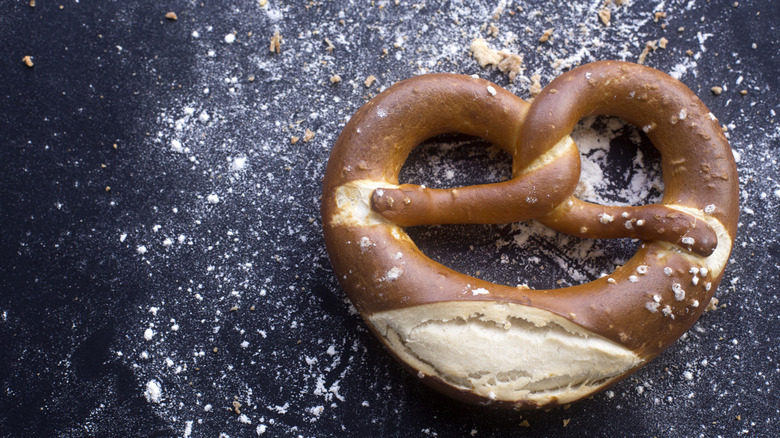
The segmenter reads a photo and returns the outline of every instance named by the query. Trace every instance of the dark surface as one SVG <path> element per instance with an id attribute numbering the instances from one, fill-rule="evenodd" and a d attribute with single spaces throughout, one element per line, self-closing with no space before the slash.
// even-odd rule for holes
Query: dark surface
<path id="1" fill-rule="evenodd" d="M 0 436 L 210 436 L 430 436 L 780 436 L 780 346 L 780 250 L 776 220 L 780 207 L 779 147 L 780 8 L 771 2 L 639 1 L 613 9 L 610 28 L 597 23 L 598 6 L 549 2 L 537 7 L 509 1 L 497 22 L 486 2 L 446 2 L 419 7 L 407 2 L 316 3 L 272 1 L 263 9 L 255 2 L 117 2 L 70 0 L 31 7 L 26 2 L 0 2 L 0 227 Z M 528 99 L 527 79 L 538 72 L 544 85 L 558 74 L 554 60 L 637 59 L 646 42 L 664 37 L 670 42 L 647 57 L 647 65 L 678 75 L 726 126 L 737 155 L 742 194 L 741 225 L 730 264 L 717 295 L 723 307 L 707 313 L 688 334 L 654 362 L 610 390 L 565 409 L 528 413 L 497 411 L 452 402 L 424 388 L 390 359 L 350 308 L 329 267 L 322 240 L 318 203 L 320 183 L 330 148 L 350 114 L 381 89 L 412 75 L 432 71 L 480 74 Z M 632 242 L 582 242 L 530 226 L 438 227 L 410 230 L 423 250 L 450 266 L 492 281 L 547 287 L 580 283 L 609 270 L 632 253 Z M 441 186 L 500 180 L 509 176 L 509 158 L 469 140 L 448 137 L 417 150 L 403 173 L 405 180 Z M 469 54 L 469 43 L 496 22 L 501 32 L 487 43 L 524 55 L 526 71 L 512 83 L 499 71 L 480 68 Z M 613 185 L 601 189 L 602 197 L 619 201 L 636 152 L 622 146 L 638 135 L 601 129 L 614 145 L 599 163 L 609 162 Z M 276 29 L 283 37 L 281 54 L 268 53 L 268 41 Z M 159 382 L 161 398 L 149 401 L 145 395 L 149 381 Z M 651 172 L 658 158 L 645 143 L 640 148 Z M 313 141 L 290 144 L 307 129 L 316 133 Z M 550 43 L 537 42 L 544 29 L 556 29 Z M 362 83 L 369 74 L 379 78 L 370 88 Z M 728 88 L 718 97 L 709 91 L 716 85 Z M 654 22 L 654 11 L 666 11 L 667 18 Z M 172 152 L 172 139 L 189 151 Z M 169 10 L 179 14 L 176 22 L 163 18 Z M 23 56 L 32 55 L 34 68 L 21 63 Z M 234 31 L 235 43 L 223 38 Z M 325 37 L 336 47 L 329 53 Z M 335 73 L 343 82 L 329 83 Z"/>

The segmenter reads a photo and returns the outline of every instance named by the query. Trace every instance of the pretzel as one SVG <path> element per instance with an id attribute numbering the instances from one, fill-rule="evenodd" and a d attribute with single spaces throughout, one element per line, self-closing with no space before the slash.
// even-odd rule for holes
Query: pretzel
<path id="1" fill-rule="evenodd" d="M 475 77 L 447 74 L 422 75 L 395 84 L 361 107 L 345 126 L 332 151 L 323 182 L 322 215 L 325 240 L 332 266 L 339 282 L 371 330 L 399 362 L 433 388 L 463 401 L 515 408 L 537 408 L 573 402 L 609 386 L 652 360 L 688 330 L 704 311 L 722 277 L 736 232 L 738 215 L 738 182 L 733 154 L 714 116 L 685 85 L 658 70 L 623 62 L 603 61 L 582 66 L 557 77 L 530 105 L 493 83 Z M 533 219 L 562 232 L 588 238 L 632 237 L 644 240 L 635 255 L 611 274 L 585 284 L 552 290 L 539 290 L 495 284 L 459 273 L 424 256 L 402 227 L 427 224 L 472 223 L 503 223 Z M 581 201 L 572 195 L 579 178 L 579 153 L 569 135 L 578 120 L 589 115 L 615 115 L 643 129 L 661 154 L 665 186 L 662 203 L 635 207 L 603 206 Z M 422 141 L 442 133 L 461 133 L 482 138 L 507 151 L 513 158 L 512 179 L 498 183 L 439 190 L 397 182 L 399 172 L 410 151 Z"/>

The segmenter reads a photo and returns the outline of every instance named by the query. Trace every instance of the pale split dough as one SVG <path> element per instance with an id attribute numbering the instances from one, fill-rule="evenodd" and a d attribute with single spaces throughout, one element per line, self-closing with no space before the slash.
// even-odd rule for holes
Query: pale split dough
<path id="1" fill-rule="evenodd" d="M 612 341 L 588 331 L 564 318 L 547 311 L 517 304 L 488 301 L 450 301 L 380 312 L 369 316 L 369 320 L 399 358 L 425 375 L 434 376 L 455 387 L 496 401 L 510 401 L 525 400 L 542 405 L 552 402 L 569 403 L 598 390 L 627 371 L 641 364 L 642 360 L 633 352 Z"/>

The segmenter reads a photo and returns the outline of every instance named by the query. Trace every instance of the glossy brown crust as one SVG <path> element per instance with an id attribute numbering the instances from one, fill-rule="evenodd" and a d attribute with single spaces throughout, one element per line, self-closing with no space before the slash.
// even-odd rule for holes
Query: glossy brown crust
<path id="1" fill-rule="evenodd" d="M 634 207 L 603 206 L 585 202 L 572 197 L 569 201 L 561 204 L 554 211 L 538 219 L 545 225 L 570 235 L 586 238 L 613 239 L 618 238 L 635 238 L 643 240 L 669 242 L 702 256 L 711 256 L 717 245 L 717 235 L 710 225 L 678 210 L 657 204 Z"/>
<path id="2" fill-rule="evenodd" d="M 389 224 L 342 224 L 332 220 L 339 211 L 335 189 L 351 181 L 366 180 L 396 184 L 399 171 L 410 150 L 425 139 L 441 133 L 458 132 L 481 137 L 512 153 L 515 179 L 486 191 L 483 204 L 464 203 L 465 207 L 453 215 L 437 211 L 456 205 L 461 197 L 479 199 L 484 188 L 458 188 L 458 197 L 446 190 L 427 193 L 412 185 L 371 195 L 372 208 L 397 225 L 462 222 L 500 222 L 507 218 L 482 214 L 478 205 L 507 205 L 506 190 L 519 199 L 511 184 L 533 184 L 534 178 L 522 179 L 524 169 L 558 143 L 582 117 L 597 114 L 617 115 L 644 129 L 662 155 L 665 186 L 663 203 L 706 211 L 723 225 L 732 242 L 737 228 L 738 200 L 736 168 L 729 145 L 708 109 L 682 84 L 661 72 L 633 64 L 612 61 L 589 64 L 564 74 L 547 86 L 531 107 L 494 84 L 464 76 L 432 75 L 418 77 L 396 84 L 362 107 L 348 123 L 333 149 L 324 180 L 322 210 L 325 239 L 334 271 L 354 305 L 364 318 L 376 312 L 447 301 L 494 301 L 516 303 L 550 311 L 635 352 L 642 359 L 651 360 L 687 331 L 703 312 L 722 276 L 722 272 L 691 274 L 706 263 L 685 249 L 708 255 L 717 241 L 712 228 L 695 217 L 661 205 L 640 207 L 606 207 L 571 199 L 551 211 L 540 208 L 541 221 L 551 227 L 585 237 L 631 237 L 664 239 L 681 246 L 650 240 L 643 243 L 635 256 L 608 276 L 586 284 L 561 289 L 535 290 L 494 284 L 461 274 L 426 257 L 401 229 Z M 437 379 L 427 383 L 462 400 L 491 402 L 451 387 Z M 553 197 L 565 199 L 570 182 L 564 178 L 556 180 L 560 187 L 549 190 Z M 523 203 L 517 203 L 518 216 L 533 215 Z M 469 293 L 478 288 L 489 290 L 489 295 Z M 605 223 L 598 215 L 609 214 L 615 219 Z M 683 236 L 693 238 L 693 244 L 683 244 Z M 518 401 L 514 406 L 529 407 L 526 401 Z M 411 209 L 398 208 L 398 199 Z M 625 226 L 625 221 L 633 221 L 632 231 Z M 493 86 L 495 95 L 485 89 Z"/>
<path id="3" fill-rule="evenodd" d="M 578 183 L 580 159 L 576 148 L 570 147 L 558 159 L 546 166 L 517 176 L 507 183 L 477 185 L 454 189 L 431 189 L 409 184 L 403 185 L 396 189 L 384 189 L 374 191 L 371 198 L 371 208 L 393 223 L 403 227 L 420 225 L 466 223 L 479 224 L 509 223 L 538 217 L 540 211 L 550 211 L 567 198 L 567 194 L 572 192 Z"/>

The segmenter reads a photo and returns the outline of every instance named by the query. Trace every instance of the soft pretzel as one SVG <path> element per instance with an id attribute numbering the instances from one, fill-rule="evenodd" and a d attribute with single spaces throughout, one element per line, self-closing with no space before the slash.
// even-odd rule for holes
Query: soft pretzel
<path id="1" fill-rule="evenodd" d="M 714 116 L 685 85 L 658 70 L 629 63 L 605 61 L 584 65 L 557 78 L 530 104 L 486 80 L 461 75 L 437 74 L 418 76 L 395 84 L 363 106 L 349 121 L 334 146 L 323 183 L 322 214 L 327 251 L 339 281 L 370 329 L 402 364 L 433 388 L 465 401 L 527 409 L 568 403 L 591 394 L 619 380 L 654 358 L 689 329 L 702 313 L 721 278 L 735 237 L 738 211 L 738 181 L 732 152 Z M 611 274 L 586 284 L 559 289 L 539 290 L 494 284 L 452 270 L 424 256 L 401 227 L 437 223 L 503 223 L 534 218 L 562 232 L 590 238 L 636 237 L 644 240 L 636 254 Z M 665 187 L 662 203 L 637 207 L 607 207 L 585 202 L 571 196 L 579 178 L 579 154 L 569 134 L 579 119 L 591 115 L 614 115 L 642 128 L 661 153 Z M 398 183 L 398 174 L 409 152 L 421 141 L 450 131 L 480 137 L 509 152 L 513 158 L 513 179 L 500 183 L 445 190 Z"/>

